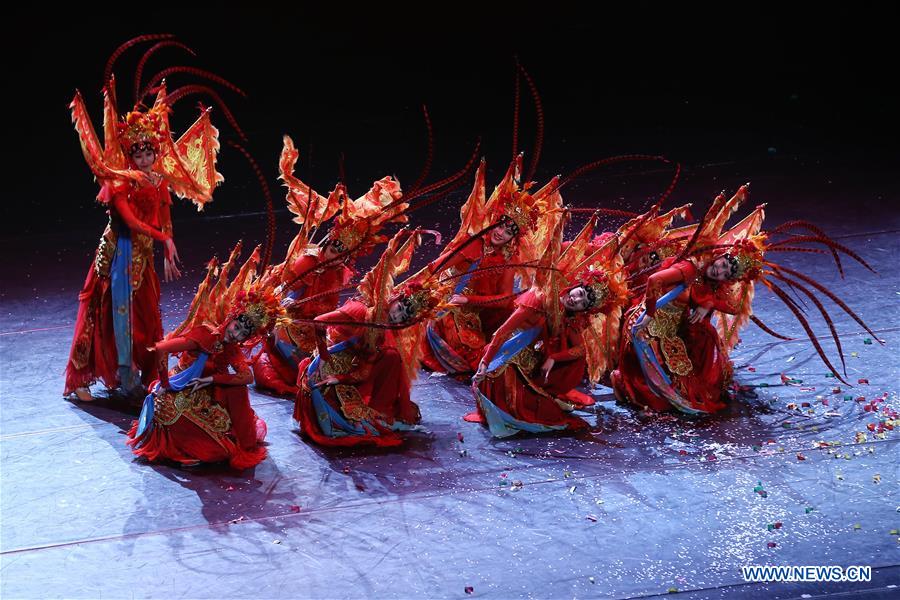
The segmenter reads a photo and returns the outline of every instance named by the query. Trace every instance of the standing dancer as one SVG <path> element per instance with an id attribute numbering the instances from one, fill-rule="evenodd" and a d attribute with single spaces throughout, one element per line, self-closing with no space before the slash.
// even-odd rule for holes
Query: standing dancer
<path id="1" fill-rule="evenodd" d="M 144 111 L 137 108 L 118 121 L 114 79 L 110 78 L 104 91 L 104 147 L 98 140 L 79 92 L 70 106 L 85 158 L 101 187 L 97 200 L 108 208 L 110 218 L 79 297 L 79 307 L 67 369 L 64 395 L 74 394 L 81 401 L 93 400 L 88 386 L 100 379 L 108 389 L 121 386 L 127 394 L 157 378 L 156 363 L 146 348 L 162 336 L 159 284 L 153 264 L 153 241 L 160 241 L 165 246 L 164 273 L 166 282 L 180 275 L 170 216 L 170 190 L 201 207 L 212 199 L 212 190 L 224 179 L 216 170 L 218 133 L 211 123 L 207 109 L 177 141 L 172 138 L 168 116 L 169 110 L 165 85 L 161 86 L 153 107 Z"/>

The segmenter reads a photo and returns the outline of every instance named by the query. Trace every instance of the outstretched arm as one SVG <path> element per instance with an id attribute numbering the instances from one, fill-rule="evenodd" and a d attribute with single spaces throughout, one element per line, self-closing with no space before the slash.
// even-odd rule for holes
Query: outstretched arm
<path id="1" fill-rule="evenodd" d="M 648 278 L 645 296 L 645 307 L 648 318 L 654 316 L 656 309 L 656 303 L 658 299 L 668 291 L 680 283 L 687 282 L 695 276 L 696 272 L 696 268 L 688 261 L 682 261 L 653 274 Z"/>

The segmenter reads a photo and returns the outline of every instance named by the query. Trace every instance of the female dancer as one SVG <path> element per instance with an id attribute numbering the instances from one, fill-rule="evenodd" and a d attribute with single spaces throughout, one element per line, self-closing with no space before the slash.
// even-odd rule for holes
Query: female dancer
<path id="1" fill-rule="evenodd" d="M 575 406 L 589 404 L 576 389 L 587 374 L 592 381 L 597 381 L 606 370 L 618 331 L 618 319 L 628 297 L 615 237 L 598 248 L 589 243 L 597 220 L 593 217 L 573 241 L 563 247 L 562 238 L 564 223 L 560 222 L 535 274 L 535 286 L 516 301 L 517 309 L 497 331 L 484 352 L 473 380 L 473 386 L 479 413 L 494 437 L 509 437 L 522 431 L 534 433 L 579 429 L 587 426 L 582 420 L 568 414 Z"/>
<path id="2" fill-rule="evenodd" d="M 214 260 L 210 265 L 206 279 L 200 284 L 187 320 L 164 340 L 157 343 L 151 349 L 158 361 L 161 377 L 145 400 L 140 419 L 132 424 L 128 441 L 135 455 L 154 462 L 166 460 L 186 465 L 227 461 L 232 468 L 241 469 L 254 466 L 266 458 L 266 449 L 260 445 L 266 434 L 266 423 L 258 417 L 250 406 L 247 386 L 253 381 L 250 367 L 241 349 L 241 344 L 249 343 L 271 329 L 283 316 L 284 312 L 273 293 L 270 277 L 254 278 L 259 256 L 258 248 L 244 265 L 232 283 L 226 287 L 228 273 L 237 253 L 222 268 L 217 284 L 213 285 L 212 278 L 217 266 Z M 167 374 L 168 356 L 180 353 L 179 364 L 171 374 Z"/>
<path id="3" fill-rule="evenodd" d="M 170 217 L 171 190 L 201 206 L 212 199 L 212 190 L 224 178 L 214 169 L 218 148 L 217 131 L 211 124 L 206 110 L 178 141 L 172 139 L 168 121 L 167 93 L 163 83 L 152 108 L 143 112 L 137 108 L 117 123 L 114 79 L 110 78 L 105 91 L 104 148 L 94 132 L 81 95 L 77 93 L 70 106 L 85 158 L 102 188 L 97 198 L 108 210 L 110 217 L 79 297 L 79 307 L 66 374 L 64 395 L 74 394 L 81 401 L 93 400 L 88 387 L 99 379 L 108 388 L 122 387 L 127 393 L 144 386 L 157 377 L 156 363 L 147 348 L 162 336 L 159 283 L 153 266 L 153 241 L 161 242 L 165 246 L 164 273 L 166 281 L 180 276 Z"/>
<path id="4" fill-rule="evenodd" d="M 419 242 L 419 231 L 400 230 L 390 242 L 377 263 L 360 284 L 358 296 L 344 303 L 338 310 L 317 317 L 313 320 L 318 336 L 318 354 L 301 362 L 294 416 L 302 433 L 315 443 L 328 446 L 347 446 L 365 444 L 381 446 L 395 446 L 403 442 L 398 432 L 415 428 L 421 418 L 418 406 L 410 399 L 410 388 L 418 362 L 424 320 L 431 316 L 445 294 L 445 289 L 433 278 L 416 278 L 396 287 L 393 279 L 408 269 L 413 253 Z"/>
<path id="5" fill-rule="evenodd" d="M 818 249 L 798 245 L 810 242 L 824 244 L 841 267 L 837 252 L 846 254 L 870 268 L 858 255 L 824 235 L 817 227 L 804 221 L 790 222 L 768 234 L 760 230 L 765 214 L 761 205 L 728 232 L 721 233 L 725 222 L 747 197 L 750 186 L 745 185 L 728 201 L 720 194 L 678 254 L 663 261 L 658 271 L 648 277 L 643 299 L 625 315 L 618 368 L 611 377 L 615 393 L 620 400 L 629 401 L 645 409 L 664 411 L 674 408 L 691 415 L 715 413 L 725 407 L 733 372 L 729 354 L 737 341 L 740 329 L 751 319 L 767 332 L 782 339 L 791 339 L 775 333 L 751 314 L 755 283 L 761 283 L 782 300 L 800 321 L 823 361 L 841 380 L 795 301 L 777 284 L 782 283 L 807 296 L 820 312 L 828 325 L 843 364 L 841 346 L 829 314 L 809 286 L 826 295 L 871 333 L 867 325 L 836 296 L 810 277 L 773 261 L 767 254 L 773 252 L 822 252 Z M 790 235 L 786 240 L 771 242 L 770 236 L 784 234 L 796 228 L 811 230 L 815 236 Z"/>

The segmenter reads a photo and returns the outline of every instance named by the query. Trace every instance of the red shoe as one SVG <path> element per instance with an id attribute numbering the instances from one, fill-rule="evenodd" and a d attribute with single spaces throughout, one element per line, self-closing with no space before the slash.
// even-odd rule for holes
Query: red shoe
<path id="1" fill-rule="evenodd" d="M 463 416 L 463 420 L 467 422 L 477 423 L 484 424 L 485 420 L 479 411 L 474 411 Z"/>

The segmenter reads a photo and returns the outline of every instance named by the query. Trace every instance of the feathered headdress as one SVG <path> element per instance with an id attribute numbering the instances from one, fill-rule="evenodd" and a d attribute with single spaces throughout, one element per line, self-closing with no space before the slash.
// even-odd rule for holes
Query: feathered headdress
<path id="1" fill-rule="evenodd" d="M 215 168 L 219 148 L 218 131 L 211 123 L 208 108 L 202 110 L 200 116 L 177 140 L 173 139 L 169 123 L 169 115 L 172 104 L 189 92 L 207 91 L 204 86 L 183 87 L 169 94 L 163 79 L 155 80 L 156 100 L 149 109 L 144 109 L 141 100 L 150 90 L 139 92 L 134 108 L 120 119 L 116 99 L 116 82 L 111 70 L 116 58 L 129 46 L 159 36 L 142 36 L 122 45 L 109 60 L 104 87 L 104 121 L 102 145 L 95 131 L 82 96 L 78 91 L 69 106 L 85 159 L 99 183 L 104 184 L 126 181 L 145 182 L 146 175 L 132 166 L 128 158 L 134 149 L 153 149 L 157 154 L 157 170 L 179 197 L 190 199 L 200 209 L 211 200 L 213 189 L 225 179 Z M 200 69 L 178 67 L 170 72 L 195 72 L 204 76 L 218 77 Z M 102 195 L 98 199 L 103 202 L 107 196 Z M 158 49 L 159 44 L 147 52 Z"/>
<path id="2" fill-rule="evenodd" d="M 768 232 L 761 231 L 765 205 L 760 205 L 739 223 L 724 233 L 720 232 L 728 218 L 748 195 L 749 184 L 742 187 L 730 201 L 725 201 L 723 193 L 719 195 L 680 255 L 695 261 L 702 270 L 717 258 L 725 258 L 731 267 L 731 278 L 717 287 L 716 294 L 734 309 L 734 315 L 720 314 L 717 325 L 725 350 L 729 351 L 737 343 L 739 330 L 751 320 L 767 333 L 781 339 L 793 339 L 773 331 L 752 313 L 752 304 L 755 284 L 759 283 L 774 293 L 797 318 L 820 357 L 838 379 L 846 383 L 828 358 L 799 304 L 780 285 L 785 284 L 796 293 L 803 294 L 816 308 L 828 326 L 846 376 L 846 367 L 841 344 L 831 317 L 815 292 L 823 293 L 876 339 L 882 343 L 869 327 L 845 302 L 823 285 L 801 272 L 776 262 L 770 254 L 779 252 L 802 253 L 831 253 L 843 278 L 843 270 L 839 254 L 849 256 L 874 273 L 874 269 L 854 251 L 832 239 L 816 226 L 806 221 L 791 221 Z M 798 235 L 790 232 L 799 229 L 810 231 L 815 235 Z M 821 244 L 825 249 L 806 246 L 805 244 Z M 773 241 L 773 236 L 786 236 L 784 240 Z"/>
<path id="3" fill-rule="evenodd" d="M 259 277 L 257 271 L 260 259 L 260 249 L 258 245 L 240 268 L 234 278 L 229 281 L 230 272 L 236 265 L 243 243 L 238 242 L 225 263 L 220 265 L 215 257 L 208 263 L 206 275 L 199 285 L 190 305 L 186 319 L 166 337 L 176 337 L 189 330 L 200 325 L 207 325 L 215 329 L 224 325 L 242 313 L 254 328 L 250 340 L 245 340 L 244 344 L 252 344 L 277 324 L 285 323 L 287 319 L 285 312 L 274 292 L 277 281 L 271 274 L 271 268 Z"/>
<path id="4" fill-rule="evenodd" d="M 166 112 L 168 108 L 164 103 L 145 111 L 137 109 L 130 112 L 117 124 L 118 138 L 121 147 L 130 153 L 138 149 L 150 149 L 157 152 L 167 132 L 165 128 L 166 122 Z"/>

